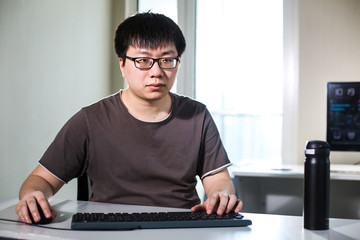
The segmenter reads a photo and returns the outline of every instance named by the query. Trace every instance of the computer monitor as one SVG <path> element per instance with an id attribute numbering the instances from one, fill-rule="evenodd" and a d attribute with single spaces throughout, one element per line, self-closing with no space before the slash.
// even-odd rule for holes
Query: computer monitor
<path id="1" fill-rule="evenodd" d="M 329 144 L 331 150 L 340 151 L 360 151 L 360 82 L 329 82 L 327 85 L 327 141 Z"/>

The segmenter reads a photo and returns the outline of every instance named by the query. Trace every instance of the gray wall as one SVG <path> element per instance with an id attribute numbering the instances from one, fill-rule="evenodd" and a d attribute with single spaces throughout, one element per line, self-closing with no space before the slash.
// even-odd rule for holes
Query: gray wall
<path id="1" fill-rule="evenodd" d="M 326 83 L 331 81 L 335 82 L 340 81 L 360 81 L 360 0 L 298 0 L 299 4 L 299 64 L 298 105 L 297 120 L 298 124 L 294 130 L 297 131 L 298 138 L 297 149 L 298 163 L 302 163 L 304 158 L 304 148 L 306 140 L 315 139 L 326 139 Z M 354 163 L 360 161 L 360 153 L 331 152 L 331 161 L 334 163 Z"/>
<path id="2" fill-rule="evenodd" d="M 33 0 L 29 1 L 11 0 L 0 0 L 0 152 L 0 199 L 16 197 L 22 183 L 36 165 L 38 161 L 59 130 L 68 119 L 83 106 L 90 104 L 122 87 L 122 82 L 118 65 L 113 49 L 113 42 L 114 21 L 119 21 L 124 18 L 125 12 L 124 5 L 126 1 L 94 0 Z M 75 198 L 76 181 L 72 181 L 61 190 L 58 196 L 66 198 Z"/>

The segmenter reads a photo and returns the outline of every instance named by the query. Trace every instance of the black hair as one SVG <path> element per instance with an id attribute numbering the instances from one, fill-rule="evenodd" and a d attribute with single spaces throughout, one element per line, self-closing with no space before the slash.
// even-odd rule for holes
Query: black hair
<path id="1" fill-rule="evenodd" d="M 145 13 L 138 13 L 124 20 L 118 27 L 115 32 L 114 45 L 115 43 L 115 50 L 118 57 L 124 59 L 129 46 L 135 46 L 143 48 L 150 48 L 154 49 L 160 47 L 170 44 L 174 44 L 180 57 L 185 50 L 186 44 L 184 36 L 179 26 L 171 19 L 162 14 L 147 12 Z"/>

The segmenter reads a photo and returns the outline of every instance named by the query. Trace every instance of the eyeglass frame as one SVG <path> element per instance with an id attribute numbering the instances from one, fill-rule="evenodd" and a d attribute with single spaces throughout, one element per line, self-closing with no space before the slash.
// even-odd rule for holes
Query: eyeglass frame
<path id="1" fill-rule="evenodd" d="M 177 65 L 179 61 L 180 63 L 180 58 L 178 57 L 172 57 L 158 58 L 144 57 L 138 57 L 134 58 L 127 56 L 125 56 L 125 58 L 130 60 L 134 62 L 134 66 L 138 69 L 144 70 L 148 70 L 152 68 L 154 65 L 156 61 L 161 69 L 175 69 Z M 152 64 L 147 68 L 141 68 L 137 66 L 136 65 L 136 60 L 139 59 L 150 59 L 152 60 Z M 161 67 L 160 60 L 162 60 L 163 59 L 169 59 L 176 60 L 176 62 L 175 66 L 171 68 L 167 68 Z"/>

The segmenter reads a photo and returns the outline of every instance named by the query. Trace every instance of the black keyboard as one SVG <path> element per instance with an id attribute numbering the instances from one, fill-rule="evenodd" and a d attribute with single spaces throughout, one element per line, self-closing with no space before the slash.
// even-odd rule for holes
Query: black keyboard
<path id="1" fill-rule="evenodd" d="M 243 215 L 232 212 L 228 214 L 224 214 L 221 216 L 214 214 L 208 215 L 204 212 L 159 212 L 155 213 L 80 213 L 74 214 L 72 218 L 71 229 L 78 230 L 119 230 L 165 228 L 191 228 L 214 227 L 244 227 L 252 224 L 251 220 L 244 219 Z"/>

